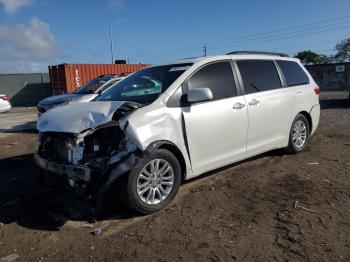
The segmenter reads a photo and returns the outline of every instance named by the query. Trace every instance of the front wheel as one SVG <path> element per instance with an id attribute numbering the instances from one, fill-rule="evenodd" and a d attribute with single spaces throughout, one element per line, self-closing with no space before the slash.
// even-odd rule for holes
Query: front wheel
<path id="1" fill-rule="evenodd" d="M 296 154 L 304 150 L 306 147 L 308 143 L 310 135 L 310 128 L 309 123 L 307 119 L 304 115 L 300 114 L 298 115 L 297 115 L 293 122 L 290 130 L 288 147 L 286 149 L 288 153 Z"/>
<path id="2" fill-rule="evenodd" d="M 172 153 L 167 150 L 162 149 L 158 149 L 143 160 L 141 168 L 137 168 L 131 171 L 126 180 L 126 184 L 124 192 L 120 192 L 124 196 L 122 198 L 127 206 L 136 211 L 145 214 L 153 213 L 163 208 L 171 202 L 175 196 L 179 188 L 181 181 L 181 167 L 176 157 Z"/>

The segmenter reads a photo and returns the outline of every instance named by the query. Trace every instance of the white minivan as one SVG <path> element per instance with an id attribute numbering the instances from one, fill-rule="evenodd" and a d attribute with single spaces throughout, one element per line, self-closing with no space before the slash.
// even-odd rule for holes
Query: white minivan
<path id="1" fill-rule="evenodd" d="M 98 209 L 106 198 L 107 192 L 117 190 L 120 197 L 130 208 L 145 214 L 154 212 L 166 206 L 175 196 L 182 181 L 195 177 L 204 173 L 273 149 L 284 148 L 290 153 L 297 153 L 303 151 L 319 123 L 320 112 L 319 97 L 320 89 L 299 60 L 282 54 L 255 52 L 236 52 L 225 55 L 181 60 L 171 63 L 148 67 L 137 72 L 124 79 L 102 94 L 96 101 L 80 104 L 74 104 L 56 108 L 42 115 L 37 124 L 40 143 L 38 151 L 35 155 L 35 161 L 44 176 L 60 180 L 76 191 L 87 196 Z"/>

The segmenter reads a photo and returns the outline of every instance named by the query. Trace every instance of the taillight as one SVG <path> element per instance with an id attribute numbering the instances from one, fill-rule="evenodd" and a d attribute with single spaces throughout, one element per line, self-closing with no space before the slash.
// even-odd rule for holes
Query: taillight
<path id="1" fill-rule="evenodd" d="M 7 101 L 9 100 L 7 96 L 0 96 L 0 99 Z"/>
<path id="2" fill-rule="evenodd" d="M 320 89 L 321 88 L 317 86 L 313 88 L 315 89 L 314 90 L 316 95 L 319 95 L 321 91 Z"/>

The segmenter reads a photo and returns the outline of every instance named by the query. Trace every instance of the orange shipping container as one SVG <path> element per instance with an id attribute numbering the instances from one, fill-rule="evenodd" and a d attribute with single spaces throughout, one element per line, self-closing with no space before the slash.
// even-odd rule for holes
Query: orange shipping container
<path id="1" fill-rule="evenodd" d="M 148 66 L 144 64 L 59 64 L 61 65 L 49 66 L 49 71 L 50 79 L 52 90 L 53 95 L 65 93 L 71 93 L 89 81 L 101 75 L 116 75 L 120 76 L 129 74 Z"/>

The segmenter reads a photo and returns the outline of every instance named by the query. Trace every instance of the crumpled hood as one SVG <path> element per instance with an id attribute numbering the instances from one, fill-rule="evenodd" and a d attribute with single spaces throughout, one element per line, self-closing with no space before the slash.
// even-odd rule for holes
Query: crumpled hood
<path id="1" fill-rule="evenodd" d="M 104 101 L 97 101 L 95 102 L 79 103 L 67 105 L 60 107 L 55 108 L 47 112 L 41 116 L 38 120 L 37 125 L 37 129 L 42 132 L 62 132 L 78 134 L 87 129 L 94 128 L 111 121 L 114 113 L 117 109 L 127 102 L 125 101 L 114 101 L 110 102 Z"/>

